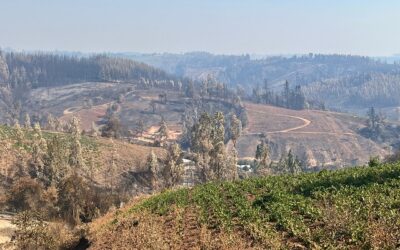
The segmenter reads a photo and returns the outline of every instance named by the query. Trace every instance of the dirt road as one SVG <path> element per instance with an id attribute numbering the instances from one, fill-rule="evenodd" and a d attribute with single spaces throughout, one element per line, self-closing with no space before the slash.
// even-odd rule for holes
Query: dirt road
<path id="1" fill-rule="evenodd" d="M 296 131 L 302 129 L 308 126 L 313 122 L 303 117 L 290 115 L 280 114 L 273 114 L 266 112 L 246 107 L 250 112 L 261 114 L 279 117 L 285 117 L 299 120 L 303 122 L 303 124 L 298 126 L 292 127 L 286 129 L 274 131 L 270 131 L 263 133 L 265 134 L 269 134 L 288 133 L 305 134 L 326 135 L 347 135 L 354 136 L 355 134 L 350 132 L 346 132 L 342 133 L 338 132 L 320 131 Z M 258 135 L 262 134 L 262 132 L 247 132 L 246 135 Z"/>

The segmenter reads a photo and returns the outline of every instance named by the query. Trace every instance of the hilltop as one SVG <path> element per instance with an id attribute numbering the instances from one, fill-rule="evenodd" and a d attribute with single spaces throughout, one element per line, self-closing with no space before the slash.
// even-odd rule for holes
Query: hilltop
<path id="1" fill-rule="evenodd" d="M 249 179 L 242 181 L 209 183 L 189 189 L 170 190 L 151 196 L 134 199 L 131 204 L 110 213 L 90 224 L 89 238 L 92 249 L 117 249 L 131 246 L 140 249 L 195 249 L 199 248 L 230 249 L 279 249 L 344 248 L 360 249 L 364 248 L 385 249 L 393 249 L 399 247 L 400 229 L 399 225 L 400 215 L 400 165 L 396 163 L 370 167 L 358 167 L 335 171 L 325 171 L 309 174 L 273 176 Z"/>

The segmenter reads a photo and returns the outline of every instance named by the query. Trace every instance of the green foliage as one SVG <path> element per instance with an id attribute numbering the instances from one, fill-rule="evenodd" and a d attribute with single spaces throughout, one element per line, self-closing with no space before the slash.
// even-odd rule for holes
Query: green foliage
<path id="1" fill-rule="evenodd" d="M 186 189 L 179 189 L 174 191 L 170 190 L 167 190 L 157 195 L 145 200 L 145 201 L 130 209 L 128 213 L 133 213 L 145 209 L 159 215 L 163 215 L 169 212 L 173 203 L 179 207 L 183 207 L 188 205 L 189 199 L 188 195 L 190 190 Z"/>
<path id="2" fill-rule="evenodd" d="M 370 157 L 368 164 L 369 167 L 375 167 L 379 166 L 380 162 L 380 160 L 379 156 L 374 156 L 376 157 Z"/>
<path id="3" fill-rule="evenodd" d="M 200 213 L 200 222 L 209 227 L 227 231 L 241 229 L 253 239 L 260 242 L 267 242 L 272 239 L 279 239 L 283 234 L 307 248 L 317 247 L 328 248 L 382 248 L 393 249 L 398 244 L 397 240 L 400 236 L 400 163 L 378 165 L 372 168 L 366 167 L 358 167 L 336 171 L 322 171 L 318 173 L 312 173 L 293 175 L 272 176 L 261 178 L 247 179 L 242 181 L 209 183 L 190 189 L 181 189 L 177 191 L 167 191 L 159 195 L 154 196 L 133 207 L 129 212 L 147 210 L 153 213 L 164 215 L 170 212 L 173 206 L 184 207 L 195 206 Z"/>

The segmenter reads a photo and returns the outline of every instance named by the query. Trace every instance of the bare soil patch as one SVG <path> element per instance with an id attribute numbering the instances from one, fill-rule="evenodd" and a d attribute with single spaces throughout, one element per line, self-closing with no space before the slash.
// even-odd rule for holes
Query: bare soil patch
<path id="1" fill-rule="evenodd" d="M 317 111 L 311 110 L 303 110 L 299 111 L 258 104 L 246 103 L 246 108 L 248 111 L 249 125 L 238 142 L 238 146 L 239 156 L 243 158 L 254 157 L 256 146 L 259 142 L 261 135 L 265 135 L 270 142 L 271 157 L 273 161 L 279 160 L 280 156 L 290 150 L 302 160 L 309 162 L 310 167 L 323 166 L 336 168 L 358 164 L 365 164 L 371 155 L 385 156 L 388 152 L 380 145 L 357 134 L 356 129 L 364 126 L 361 119 L 353 117 L 349 115 L 332 112 Z"/>

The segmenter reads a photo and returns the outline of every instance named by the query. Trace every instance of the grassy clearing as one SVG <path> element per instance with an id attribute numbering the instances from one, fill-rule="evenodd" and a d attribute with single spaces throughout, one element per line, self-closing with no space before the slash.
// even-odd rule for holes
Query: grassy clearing
<path id="1" fill-rule="evenodd" d="M 202 246 L 210 247 L 209 243 L 217 240 L 220 248 L 226 248 L 236 242 L 246 242 L 248 248 L 318 248 L 392 249 L 399 247 L 400 231 L 400 164 L 387 164 L 375 168 L 359 167 L 336 171 L 326 171 L 310 174 L 273 176 L 233 182 L 210 183 L 190 189 L 181 189 L 174 191 L 167 191 L 143 200 L 126 210 L 121 211 L 113 216 L 113 223 L 107 222 L 108 228 L 99 233 L 108 237 L 94 237 L 94 247 L 100 242 L 104 245 L 110 235 L 119 234 L 129 237 L 140 233 L 132 227 L 127 233 L 120 224 L 129 223 L 134 219 L 137 224 L 141 223 L 141 216 L 146 215 L 145 223 L 170 223 L 168 217 L 179 218 L 173 220 L 175 227 L 166 234 L 151 235 L 167 245 L 170 238 L 178 238 L 175 248 L 184 248 L 185 239 L 181 230 L 185 222 L 185 212 L 190 208 L 195 210 L 198 218 L 195 227 L 200 228 L 197 232 L 201 239 L 206 231 L 213 240 Z M 141 232 L 141 238 L 146 237 L 146 232 Z M 124 236 L 119 240 L 124 243 Z"/>

